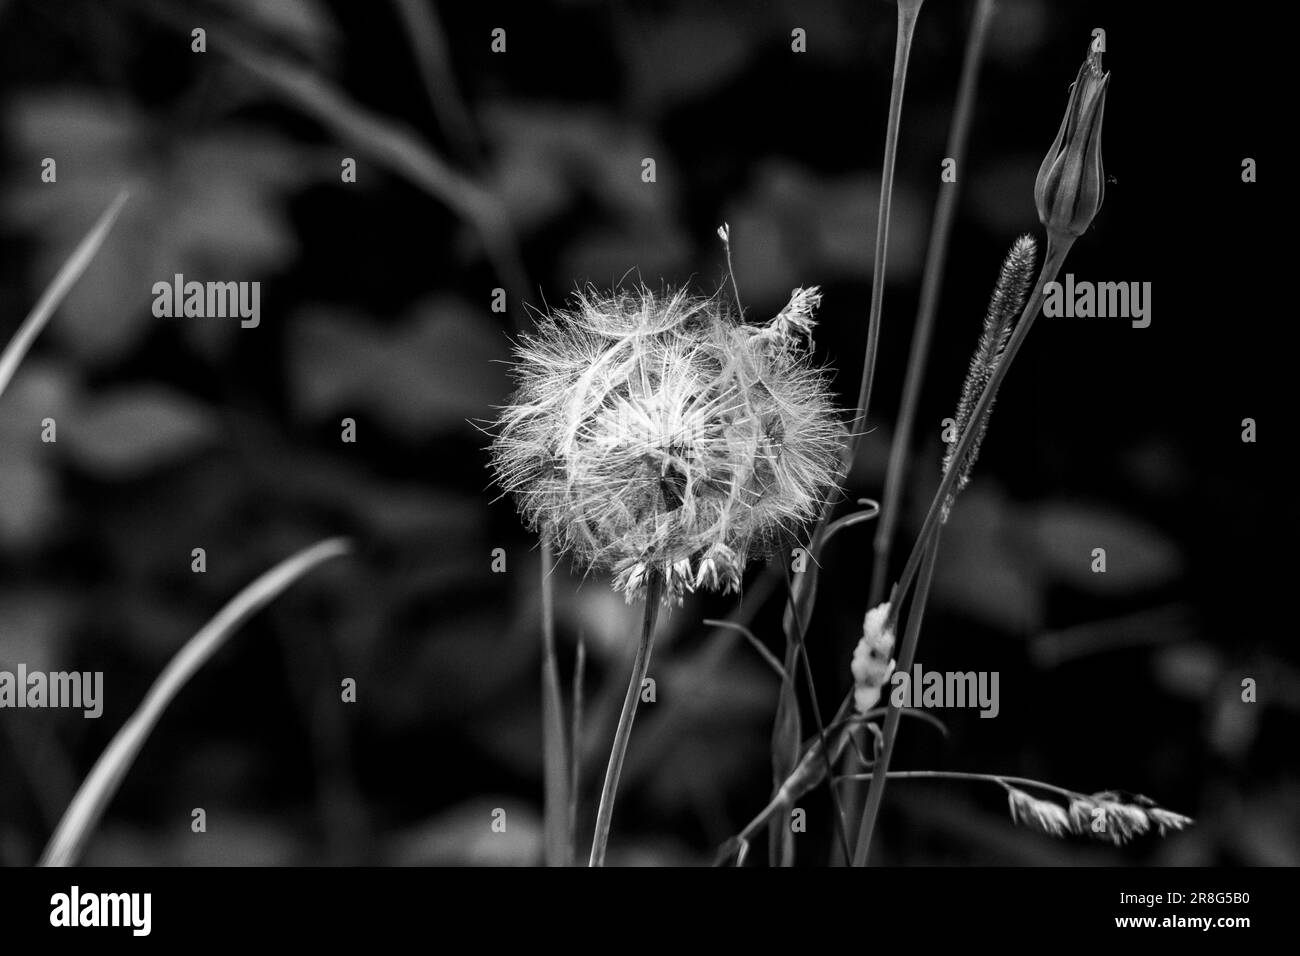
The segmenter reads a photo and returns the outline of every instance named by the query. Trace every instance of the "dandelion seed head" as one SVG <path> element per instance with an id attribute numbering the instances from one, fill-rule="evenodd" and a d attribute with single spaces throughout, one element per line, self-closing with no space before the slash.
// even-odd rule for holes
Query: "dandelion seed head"
<path id="1" fill-rule="evenodd" d="M 663 576 L 666 599 L 679 601 L 687 591 L 702 588 L 736 591 L 747 562 L 770 555 L 782 540 L 813 518 L 837 487 L 844 431 L 821 370 L 813 365 L 800 337 L 812 329 L 812 312 L 820 298 L 816 289 L 799 290 L 778 317 L 765 326 L 745 325 L 730 314 L 722 300 L 694 297 L 683 291 L 658 293 L 642 287 L 610 293 L 582 290 L 568 307 L 540 317 L 536 331 L 520 338 L 513 367 L 518 389 L 498 419 L 491 460 L 498 483 L 513 496 L 530 528 L 550 527 L 556 545 L 584 567 L 612 572 L 614 587 L 632 599 L 643 591 L 651 575 Z"/>

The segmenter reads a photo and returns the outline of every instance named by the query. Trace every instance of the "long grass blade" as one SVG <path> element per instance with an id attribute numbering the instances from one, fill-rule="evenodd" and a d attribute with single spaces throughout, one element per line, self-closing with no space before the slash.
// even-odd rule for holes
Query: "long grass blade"
<path id="1" fill-rule="evenodd" d="M 4 393 L 22 360 L 55 311 L 87 268 L 102 245 L 128 198 L 126 190 L 120 192 L 62 266 L 6 347 L 0 359 L 0 396 Z"/>
<path id="2" fill-rule="evenodd" d="M 160 717 L 177 693 L 243 623 L 313 568 L 327 560 L 348 553 L 351 544 L 344 538 L 327 539 L 294 555 L 269 570 L 242 590 L 178 651 L 154 683 L 140 706 L 114 737 L 79 788 L 41 856 L 39 866 L 67 866 L 76 864 L 88 839 Z"/>

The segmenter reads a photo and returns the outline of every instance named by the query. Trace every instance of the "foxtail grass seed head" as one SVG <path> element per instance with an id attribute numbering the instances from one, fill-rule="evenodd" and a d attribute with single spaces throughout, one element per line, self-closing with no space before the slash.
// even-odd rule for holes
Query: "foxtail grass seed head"
<path id="1" fill-rule="evenodd" d="M 875 706 L 879 700 L 883 686 L 889 679 L 895 667 L 893 652 L 895 644 L 895 634 L 889 623 L 890 602 L 885 602 L 865 613 L 863 635 L 854 651 L 851 663 L 851 669 L 855 684 L 854 691 L 854 705 L 858 714 L 864 714 Z"/>
<path id="2" fill-rule="evenodd" d="M 1099 43 L 1095 41 L 1072 86 L 1066 112 L 1056 138 L 1040 168 L 1035 185 L 1035 199 L 1040 219 L 1052 241 L 1071 241 L 1087 230 L 1101 206 L 1104 195 L 1104 176 L 1101 148 L 1101 136 L 1106 94 L 1110 75 L 1101 69 L 1102 54 Z"/>
<path id="3" fill-rule="evenodd" d="M 699 298 L 682 291 L 657 293 L 643 287 L 628 291 L 581 291 L 567 308 L 540 317 L 536 331 L 520 337 L 512 370 L 519 387 L 499 417 L 491 452 L 496 480 L 515 500 L 530 528 L 550 527 L 558 547 L 585 568 L 611 571 L 614 587 L 632 599 L 641 595 L 651 575 L 662 575 L 666 601 L 679 601 L 691 589 L 737 591 L 747 562 L 767 556 L 814 516 L 837 489 L 845 431 L 821 370 L 812 364 L 807 341 L 820 297 L 816 288 L 795 290 L 788 305 L 767 325 L 743 325 L 719 297 Z"/>
<path id="4" fill-rule="evenodd" d="M 971 470 L 977 458 L 994 407 L 991 403 L 982 421 L 972 424 L 971 417 L 988 382 L 1000 362 L 1014 323 L 1023 307 L 1033 280 L 1037 244 L 1033 237 L 1027 234 L 1017 239 L 1002 264 L 997 282 L 989 303 L 981 335 L 969 366 L 955 415 L 955 440 L 948 448 L 943 461 L 944 474 L 953 466 L 953 456 L 957 443 L 968 427 L 976 427 L 976 433 L 969 451 L 961 462 L 958 481 L 953 495 L 945 505 L 943 520 L 947 521 L 948 511 L 956 494 L 967 487 Z"/>

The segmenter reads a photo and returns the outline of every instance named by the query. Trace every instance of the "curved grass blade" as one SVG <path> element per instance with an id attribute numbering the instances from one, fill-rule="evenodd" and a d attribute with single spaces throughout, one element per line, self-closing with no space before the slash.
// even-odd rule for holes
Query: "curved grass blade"
<path id="1" fill-rule="evenodd" d="M 124 189 L 114 200 L 62 266 L 6 347 L 0 359 L 0 395 L 3 394 L 25 355 L 54 312 L 87 268 L 106 238 L 129 195 Z"/>
<path id="2" fill-rule="evenodd" d="M 150 689 L 140 706 L 114 737 L 79 788 L 44 851 L 38 866 L 68 866 L 76 863 L 88 839 L 162 713 L 189 679 L 208 661 L 236 629 L 305 574 L 328 559 L 348 553 L 351 545 L 345 538 L 328 539 L 299 552 L 270 569 L 242 590 L 177 652 Z"/>

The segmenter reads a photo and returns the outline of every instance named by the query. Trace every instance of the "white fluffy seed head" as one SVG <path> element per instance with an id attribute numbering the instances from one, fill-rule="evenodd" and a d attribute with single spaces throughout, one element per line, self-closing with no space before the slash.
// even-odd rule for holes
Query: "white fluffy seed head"
<path id="1" fill-rule="evenodd" d="M 851 671 L 855 682 L 854 693 L 855 708 L 859 714 L 864 714 L 875 706 L 879 700 L 883 686 L 892 675 L 895 665 L 893 654 L 895 639 L 894 631 L 886 627 L 891 606 L 889 602 L 885 602 L 868 611 L 864 618 L 863 635 L 855 648 L 851 662 Z"/>
<path id="2" fill-rule="evenodd" d="M 767 326 L 742 325 L 719 300 L 693 297 L 684 292 L 657 294 L 644 287 L 605 294 L 590 289 L 579 293 L 569 308 L 540 317 L 536 331 L 520 338 L 513 371 L 519 388 L 499 417 L 491 459 L 499 485 L 514 495 L 521 513 L 533 529 L 549 528 L 558 547 L 586 567 L 613 571 L 615 587 L 633 598 L 643 590 L 651 574 L 662 575 L 669 601 L 696 587 L 737 591 L 747 561 L 767 556 L 790 534 L 814 517 L 837 487 L 845 431 L 833 406 L 822 371 L 812 365 L 800 336 L 810 332 L 818 290 L 796 290 L 789 306 Z"/>

